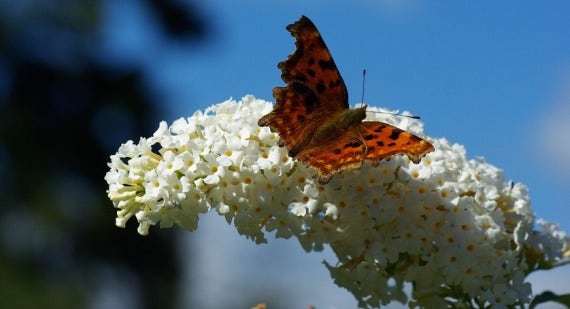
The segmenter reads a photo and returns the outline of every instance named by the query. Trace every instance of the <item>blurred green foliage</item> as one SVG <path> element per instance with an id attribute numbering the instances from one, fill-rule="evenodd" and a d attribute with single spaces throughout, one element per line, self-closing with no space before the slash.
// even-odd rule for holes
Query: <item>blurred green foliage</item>
<path id="1" fill-rule="evenodd" d="M 116 291 L 114 297 L 137 300 L 134 305 L 143 308 L 168 308 L 174 306 L 180 270 L 176 258 L 172 232 L 157 232 L 148 237 L 139 236 L 132 225 L 125 231 L 114 226 L 115 211 L 105 194 L 106 186 L 103 179 L 109 155 L 124 141 L 149 135 L 155 128 L 161 109 L 155 85 L 148 85 L 141 67 L 113 62 L 98 53 L 98 34 L 105 21 L 103 6 L 107 2 L 96 0 L 59 0 L 54 1 L 26 0 L 0 2 L 0 308 L 61 308 L 104 307 L 108 291 Z M 199 43 L 207 37 L 207 28 L 195 6 L 180 1 L 158 0 L 133 0 L 154 13 L 152 23 L 168 41 L 174 42 L 191 39 Z"/>

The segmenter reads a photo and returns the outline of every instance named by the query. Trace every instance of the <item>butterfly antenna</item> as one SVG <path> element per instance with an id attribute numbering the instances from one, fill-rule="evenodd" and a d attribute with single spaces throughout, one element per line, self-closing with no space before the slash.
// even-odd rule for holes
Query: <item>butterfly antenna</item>
<path id="1" fill-rule="evenodd" d="M 420 119 L 420 116 L 412 115 L 405 115 L 398 112 L 392 112 L 378 111 L 378 113 L 386 114 L 391 115 L 402 117 L 404 117 L 414 119 Z"/>
<path id="2" fill-rule="evenodd" d="M 366 69 L 363 69 L 362 74 L 362 92 L 361 103 L 364 104 L 364 100 L 365 86 L 365 81 Z"/>

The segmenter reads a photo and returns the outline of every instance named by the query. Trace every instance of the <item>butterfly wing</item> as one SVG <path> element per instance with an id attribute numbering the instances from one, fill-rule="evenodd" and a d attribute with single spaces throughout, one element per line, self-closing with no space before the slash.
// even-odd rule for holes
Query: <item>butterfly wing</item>
<path id="1" fill-rule="evenodd" d="M 307 165 L 311 166 L 318 172 L 320 185 L 328 183 L 335 173 L 343 170 L 360 168 L 362 166 L 366 152 L 366 144 L 360 139 L 356 130 L 338 130 L 336 134 L 332 134 L 330 139 L 321 141 L 321 143 L 306 148 L 298 155 L 297 159 L 301 161 Z"/>
<path id="2" fill-rule="evenodd" d="M 364 160 L 375 163 L 392 156 L 399 154 L 405 154 L 415 163 L 419 163 L 424 156 L 435 149 L 432 144 L 425 140 L 408 132 L 383 122 L 367 121 L 361 124 L 358 128 L 362 141 L 366 146 L 366 150 L 364 156 Z"/>
<path id="3" fill-rule="evenodd" d="M 282 80 L 288 84 L 284 87 L 277 87 L 272 90 L 276 103 L 272 112 L 262 117 L 257 123 L 261 126 L 268 126 L 280 135 L 280 146 L 287 146 L 290 156 L 294 157 L 305 147 L 309 144 L 314 133 L 321 123 L 328 120 L 341 110 L 348 108 L 348 96 L 345 84 L 328 49 L 315 25 L 307 17 L 303 16 L 298 21 L 286 27 L 296 39 L 296 50 L 284 61 L 277 64 L 282 72 Z"/>
<path id="4" fill-rule="evenodd" d="M 376 163 L 396 155 L 405 154 L 415 163 L 419 163 L 422 157 L 434 150 L 433 145 L 421 138 L 391 125 L 381 122 L 363 122 L 360 124 L 356 124 L 347 130 L 339 130 L 331 135 L 331 139 L 323 141 L 317 145 L 312 145 L 299 153 L 298 159 L 316 169 L 319 175 L 319 183 L 327 184 L 334 174 L 343 170 L 360 168 L 365 161 Z"/>
<path id="5" fill-rule="evenodd" d="M 287 84 L 294 83 L 300 83 L 304 85 L 320 98 L 321 108 L 331 110 L 336 110 L 349 108 L 347 89 L 338 69 L 325 43 L 315 25 L 306 16 L 302 16 L 298 21 L 288 26 L 287 29 L 296 38 L 296 50 L 284 61 L 279 63 L 278 66 L 282 71 L 282 78 Z"/>

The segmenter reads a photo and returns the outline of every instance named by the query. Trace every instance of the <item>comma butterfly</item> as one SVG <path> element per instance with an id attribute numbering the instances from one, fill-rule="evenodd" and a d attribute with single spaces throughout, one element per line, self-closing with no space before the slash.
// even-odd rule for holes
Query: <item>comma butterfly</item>
<path id="1" fill-rule="evenodd" d="M 279 63 L 278 67 L 282 72 L 282 80 L 286 83 L 286 87 L 277 87 L 273 89 L 273 95 L 276 101 L 273 111 L 259 119 L 258 124 L 262 126 L 269 126 L 272 131 L 280 135 L 279 146 L 286 146 L 290 156 L 313 168 L 318 172 L 320 185 L 328 183 L 335 173 L 344 170 L 360 168 L 364 161 L 375 163 L 399 154 L 405 154 L 415 163 L 419 163 L 422 157 L 434 150 L 433 145 L 419 137 L 386 123 L 374 121 L 363 121 L 366 116 L 366 106 L 350 109 L 348 103 L 348 95 L 346 86 L 336 66 L 328 49 L 315 25 L 304 15 L 299 20 L 285 28 L 296 38 L 296 50 L 284 61 Z"/>

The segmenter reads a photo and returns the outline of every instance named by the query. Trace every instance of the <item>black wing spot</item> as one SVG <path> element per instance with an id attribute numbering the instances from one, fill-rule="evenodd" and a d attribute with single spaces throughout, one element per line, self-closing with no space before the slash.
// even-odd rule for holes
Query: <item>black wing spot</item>
<path id="1" fill-rule="evenodd" d="M 372 134 L 367 134 L 369 135 L 365 135 L 364 138 L 363 136 L 364 140 L 368 140 L 366 141 L 374 139 L 374 135 Z"/>
<path id="2" fill-rule="evenodd" d="M 307 114 L 311 114 L 319 105 L 319 103 L 318 99 L 315 94 L 311 93 L 310 95 L 305 98 L 305 104 L 306 112 Z"/>
<path id="3" fill-rule="evenodd" d="M 334 61 L 333 62 L 332 59 L 328 61 L 320 60 L 319 63 L 320 68 L 324 70 L 335 70 L 335 66 Z"/>
<path id="4" fill-rule="evenodd" d="M 322 93 L 326 90 L 326 88 L 323 82 L 321 81 L 320 80 L 318 84 L 317 82 L 316 88 L 317 92 Z"/>
<path id="5" fill-rule="evenodd" d="M 396 143 L 392 142 L 387 145 L 388 147 L 392 147 L 396 146 Z"/>
<path id="6" fill-rule="evenodd" d="M 351 142 L 347 144 L 346 143 L 346 147 L 355 148 L 359 148 L 361 147 L 361 143 L 357 141 L 352 141 L 354 142 Z"/>
<path id="7" fill-rule="evenodd" d="M 334 149 L 332 150 L 333 154 L 337 155 L 341 153 L 341 150 L 339 149 Z"/>
<path id="8" fill-rule="evenodd" d="M 315 71 L 311 69 L 307 69 L 307 74 L 312 77 L 314 78 L 316 75 Z"/>
<path id="9" fill-rule="evenodd" d="M 374 128 L 374 132 L 380 133 L 381 132 L 386 128 L 386 125 L 382 125 L 378 126 L 375 130 Z"/>
<path id="10" fill-rule="evenodd" d="M 315 93 L 309 89 L 303 83 L 295 82 L 288 85 L 289 94 L 293 93 L 296 94 L 295 97 L 300 97 L 304 100 L 300 100 L 294 99 L 290 100 L 292 106 L 297 107 L 295 108 L 303 107 L 306 109 L 306 113 L 309 114 L 313 112 L 319 105 L 319 101 Z"/>
<path id="11" fill-rule="evenodd" d="M 394 129 L 389 137 L 389 138 L 393 140 L 397 140 L 398 139 L 400 135 L 403 131 L 398 129 Z"/>
<path id="12" fill-rule="evenodd" d="M 329 87 L 332 88 L 340 87 L 341 85 L 341 81 L 342 80 L 338 79 L 337 80 L 333 82 L 334 81 L 330 81 L 329 83 Z"/>
<path id="13" fill-rule="evenodd" d="M 382 141 L 378 141 L 376 144 L 380 147 L 384 147 L 384 142 Z"/>

